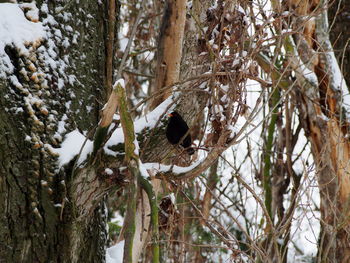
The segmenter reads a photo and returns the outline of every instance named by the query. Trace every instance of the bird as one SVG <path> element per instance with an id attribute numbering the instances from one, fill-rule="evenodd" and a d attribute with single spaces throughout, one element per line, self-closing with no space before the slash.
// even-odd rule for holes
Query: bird
<path id="1" fill-rule="evenodd" d="M 174 145 L 179 144 L 184 147 L 189 155 L 195 154 L 194 153 L 194 149 L 191 147 L 192 141 L 190 133 L 188 132 L 189 128 L 187 124 L 178 112 L 175 111 L 167 115 L 171 118 L 169 118 L 169 122 L 166 129 L 166 136 L 169 142 Z M 183 137 L 186 135 L 185 139 Z"/>

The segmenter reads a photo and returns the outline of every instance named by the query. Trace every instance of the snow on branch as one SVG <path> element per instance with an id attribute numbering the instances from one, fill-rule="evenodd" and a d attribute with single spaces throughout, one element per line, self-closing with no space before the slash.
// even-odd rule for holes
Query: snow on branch
<path id="1" fill-rule="evenodd" d="M 161 120 L 167 111 L 169 107 L 173 104 L 174 98 L 175 97 L 170 97 L 167 99 L 157 107 L 151 112 L 145 115 L 134 121 L 134 125 L 135 133 L 139 133 L 143 130 L 147 128 L 151 129 L 155 127 L 157 123 Z M 107 142 L 104 148 L 107 151 L 111 151 L 107 148 L 124 142 L 124 136 L 123 132 L 121 128 L 117 128 L 113 133 L 111 137 Z"/>
<path id="2" fill-rule="evenodd" d="M 59 166 L 61 167 L 69 162 L 74 156 L 78 155 L 82 148 L 83 147 L 82 153 L 80 155 L 78 162 L 78 164 L 81 164 L 93 150 L 93 142 L 89 140 L 77 129 L 65 134 L 65 138 L 62 143 L 60 148 L 56 149 L 57 153 L 60 155 L 59 160 Z M 167 99 L 151 112 L 134 121 L 134 127 L 136 135 L 142 131 L 147 128 L 151 129 L 155 127 L 159 120 L 163 118 L 164 113 L 170 108 L 173 103 L 175 95 Z M 113 152 L 109 147 L 123 143 L 124 143 L 124 134 L 121 127 L 116 129 L 113 133 L 111 137 L 106 143 L 103 148 L 106 154 L 115 155 L 118 153 Z M 85 146 L 83 148 L 84 142 Z"/>

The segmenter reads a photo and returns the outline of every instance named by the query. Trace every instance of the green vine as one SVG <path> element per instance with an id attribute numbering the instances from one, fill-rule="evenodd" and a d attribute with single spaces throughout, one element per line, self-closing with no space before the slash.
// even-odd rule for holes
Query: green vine
<path id="1" fill-rule="evenodd" d="M 125 151 L 125 158 L 124 160 L 127 165 L 130 172 L 131 179 L 130 182 L 130 186 L 128 190 L 128 201 L 125 222 L 126 222 L 125 233 L 124 262 L 132 262 L 133 241 L 135 233 L 135 223 L 137 200 L 138 184 L 147 194 L 149 199 L 151 210 L 151 222 L 153 229 L 153 263 L 159 263 L 159 251 L 158 214 L 157 199 L 152 186 L 147 179 L 142 176 L 139 165 L 139 157 L 135 152 L 136 147 L 134 143 L 135 141 L 135 135 L 133 121 L 127 107 L 127 102 L 124 88 L 123 88 L 119 82 L 116 86 L 116 90 L 120 116 L 120 120 L 124 135 Z"/>

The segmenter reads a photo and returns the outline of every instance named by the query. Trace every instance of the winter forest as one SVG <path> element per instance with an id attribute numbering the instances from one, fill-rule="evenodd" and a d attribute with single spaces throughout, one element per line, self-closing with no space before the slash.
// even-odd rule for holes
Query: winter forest
<path id="1" fill-rule="evenodd" d="M 350 4 L 348 0 L 87 0 L 0 0 L 0 263 L 80 262 L 133 263 L 139 262 L 200 263 L 243 262 L 266 263 L 346 263 L 350 262 L 350 93 Z"/>

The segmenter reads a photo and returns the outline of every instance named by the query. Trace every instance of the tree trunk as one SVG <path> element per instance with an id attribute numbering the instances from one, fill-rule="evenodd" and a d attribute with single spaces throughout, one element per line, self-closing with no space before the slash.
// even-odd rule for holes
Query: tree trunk
<path id="1" fill-rule="evenodd" d="M 334 49 L 335 55 L 343 73 L 345 79 L 348 84 L 350 83 L 350 30 L 343 30 L 350 27 L 350 15 L 349 17 L 350 9 L 350 2 L 343 0 L 337 0 L 332 2 L 328 10 L 329 20 L 329 24 L 332 26 L 330 32 L 330 39 L 332 43 Z"/>
<path id="2" fill-rule="evenodd" d="M 104 91 L 105 65 L 104 50 L 106 7 L 96 1 L 84 1 L 79 3 L 56 1 L 36 1 L 40 12 L 39 20 L 44 24 L 47 37 L 38 43 L 27 44 L 29 53 L 23 53 L 11 43 L 5 47 L 6 53 L 14 67 L 13 72 L 0 79 L 0 159 L 2 164 L 0 168 L 0 245 L 0 261 L 5 262 L 103 262 L 106 236 L 106 214 L 104 202 L 101 197 L 92 204 L 87 217 L 82 218 L 75 212 L 76 202 L 71 192 L 74 175 L 72 173 L 73 161 L 62 170 L 57 165 L 58 156 L 54 149 L 59 147 L 65 133 L 77 128 L 88 133 L 96 124 L 100 106 L 96 103 L 102 99 Z M 26 19 L 31 19 L 28 11 Z"/>
<path id="3" fill-rule="evenodd" d="M 172 85 L 179 80 L 180 68 L 182 53 L 183 40 L 186 17 L 186 6 L 187 0 L 168 0 L 165 5 L 161 28 L 159 36 L 157 54 L 156 80 L 151 94 L 155 95 L 151 105 L 152 110 L 168 97 L 171 93 L 171 89 L 165 90 L 161 96 L 156 96 L 159 91 L 163 88 Z"/>
<path id="4" fill-rule="evenodd" d="M 303 37 L 296 40 L 301 56 L 308 54 L 304 57 L 309 61 L 308 68 L 314 72 L 315 77 L 297 74 L 300 91 L 297 99 L 300 112 L 300 120 L 304 127 L 306 135 L 311 142 L 312 151 L 316 166 L 317 177 L 319 185 L 321 201 L 320 207 L 321 211 L 321 230 L 318 255 L 320 262 L 350 262 L 349 237 L 350 230 L 349 224 L 350 168 L 348 164 L 350 157 L 350 144 L 347 134 L 349 120 L 344 116 L 348 114 L 342 104 L 342 96 L 347 93 L 347 87 L 336 62 L 328 34 L 328 23 L 327 12 L 322 9 L 326 6 L 327 1 L 321 1 L 319 10 L 316 1 L 309 1 L 306 5 L 297 7 L 296 15 L 315 15 L 314 19 L 309 19 L 304 25 L 297 22 L 296 26 L 304 28 Z M 293 5 L 298 1 L 289 1 Z"/>

